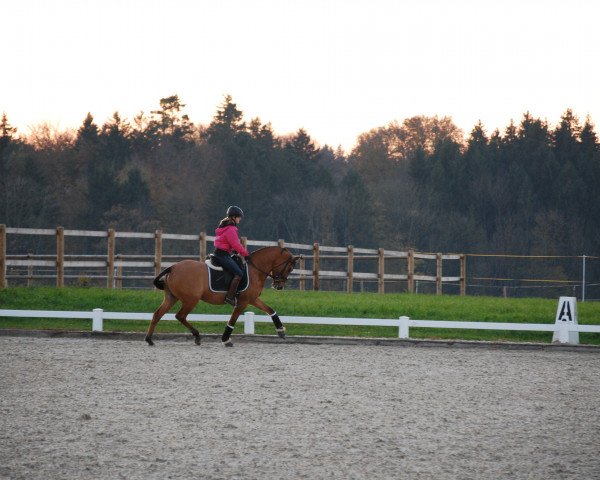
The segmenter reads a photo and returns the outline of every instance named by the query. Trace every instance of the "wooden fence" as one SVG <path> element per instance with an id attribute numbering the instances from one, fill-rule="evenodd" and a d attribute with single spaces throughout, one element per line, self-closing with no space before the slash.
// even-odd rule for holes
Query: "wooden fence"
<path id="1" fill-rule="evenodd" d="M 45 267 L 53 272 L 46 277 L 55 278 L 57 288 L 65 285 L 65 269 L 76 269 L 81 272 L 91 269 L 100 269 L 103 273 L 98 276 L 105 280 L 107 288 L 121 288 L 125 279 L 151 279 L 163 269 L 182 259 L 191 256 L 163 255 L 163 242 L 167 240 L 195 242 L 197 259 L 204 259 L 209 252 L 207 243 L 215 239 L 203 232 L 196 235 L 170 234 L 158 230 L 153 233 L 119 232 L 112 229 L 105 231 L 67 230 L 62 227 L 47 229 L 11 228 L 0 224 L 0 288 L 7 287 L 9 278 L 24 279 L 31 285 L 34 279 L 43 277 L 34 275 L 34 268 Z M 352 293 L 356 282 L 377 282 L 377 293 L 385 293 L 386 282 L 406 282 L 406 291 L 415 292 L 418 281 L 434 283 L 436 294 L 442 295 L 444 284 L 458 285 L 460 295 L 466 295 L 466 256 L 462 254 L 422 253 L 412 250 L 402 251 L 356 248 L 352 246 L 342 247 L 288 243 L 284 241 L 259 241 L 242 238 L 242 243 L 249 247 L 284 246 L 303 256 L 290 278 L 298 281 L 298 289 L 305 290 L 307 282 L 312 282 L 312 290 L 321 290 L 321 280 L 328 279 L 345 280 L 347 293 Z M 7 251 L 7 235 L 56 236 L 56 251 L 52 254 L 12 254 Z M 106 239 L 106 255 L 73 255 L 65 251 L 65 237 L 92 237 Z M 124 255 L 115 253 L 118 239 L 151 239 L 154 244 L 154 255 Z M 459 261 L 459 275 L 443 276 L 444 261 Z M 341 261 L 346 265 L 344 270 L 323 270 L 321 264 L 328 260 Z M 356 271 L 356 263 L 365 260 L 376 261 L 375 271 Z M 398 260 L 405 265 L 399 268 L 404 273 L 386 273 L 386 265 Z M 429 262 L 435 262 L 435 275 L 418 272 L 417 266 L 423 267 Z M 143 275 L 127 275 L 123 273 L 129 268 L 140 268 L 149 270 Z M 27 273 L 10 274 L 8 269 L 27 268 Z"/>

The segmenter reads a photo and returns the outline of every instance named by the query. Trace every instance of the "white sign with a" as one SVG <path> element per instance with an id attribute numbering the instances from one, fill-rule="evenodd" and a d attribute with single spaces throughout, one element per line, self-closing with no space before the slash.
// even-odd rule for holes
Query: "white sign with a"
<path id="1" fill-rule="evenodd" d="M 579 344 L 579 331 L 569 331 L 567 336 L 561 334 L 560 329 L 562 328 L 564 333 L 565 327 L 577 326 L 578 324 L 576 306 L 577 297 L 560 297 L 558 304 L 555 323 L 559 328 L 559 330 L 554 332 L 552 341 L 554 342 L 574 344 Z"/>

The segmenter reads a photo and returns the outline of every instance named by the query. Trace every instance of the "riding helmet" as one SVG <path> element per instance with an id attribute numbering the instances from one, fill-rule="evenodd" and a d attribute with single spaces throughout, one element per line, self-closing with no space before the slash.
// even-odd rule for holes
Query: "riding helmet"
<path id="1" fill-rule="evenodd" d="M 237 206 L 230 206 L 227 210 L 227 216 L 230 217 L 237 217 L 237 216 L 241 217 L 245 216 L 241 208 Z"/>

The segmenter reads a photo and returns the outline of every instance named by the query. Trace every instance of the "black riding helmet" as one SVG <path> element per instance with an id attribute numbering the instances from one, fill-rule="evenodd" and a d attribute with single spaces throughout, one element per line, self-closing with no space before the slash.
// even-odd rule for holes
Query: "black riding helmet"
<path id="1" fill-rule="evenodd" d="M 237 217 L 237 216 L 241 217 L 245 216 L 241 208 L 237 206 L 230 206 L 227 210 L 227 216 L 230 217 Z"/>

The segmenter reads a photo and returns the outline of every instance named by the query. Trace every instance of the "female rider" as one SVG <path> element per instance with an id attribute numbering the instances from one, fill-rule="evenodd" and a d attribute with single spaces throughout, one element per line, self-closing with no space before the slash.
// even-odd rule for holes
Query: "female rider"
<path id="1" fill-rule="evenodd" d="M 214 242 L 215 248 L 215 254 L 223 268 L 233 274 L 233 278 L 230 284 L 228 293 L 226 295 L 225 301 L 233 306 L 237 306 L 237 289 L 243 274 L 242 270 L 230 256 L 234 251 L 241 255 L 247 260 L 249 255 L 248 251 L 244 248 L 239 239 L 237 226 L 244 215 L 243 211 L 238 206 L 230 206 L 227 210 L 227 216 L 221 220 L 216 230 L 216 234 Z"/>

